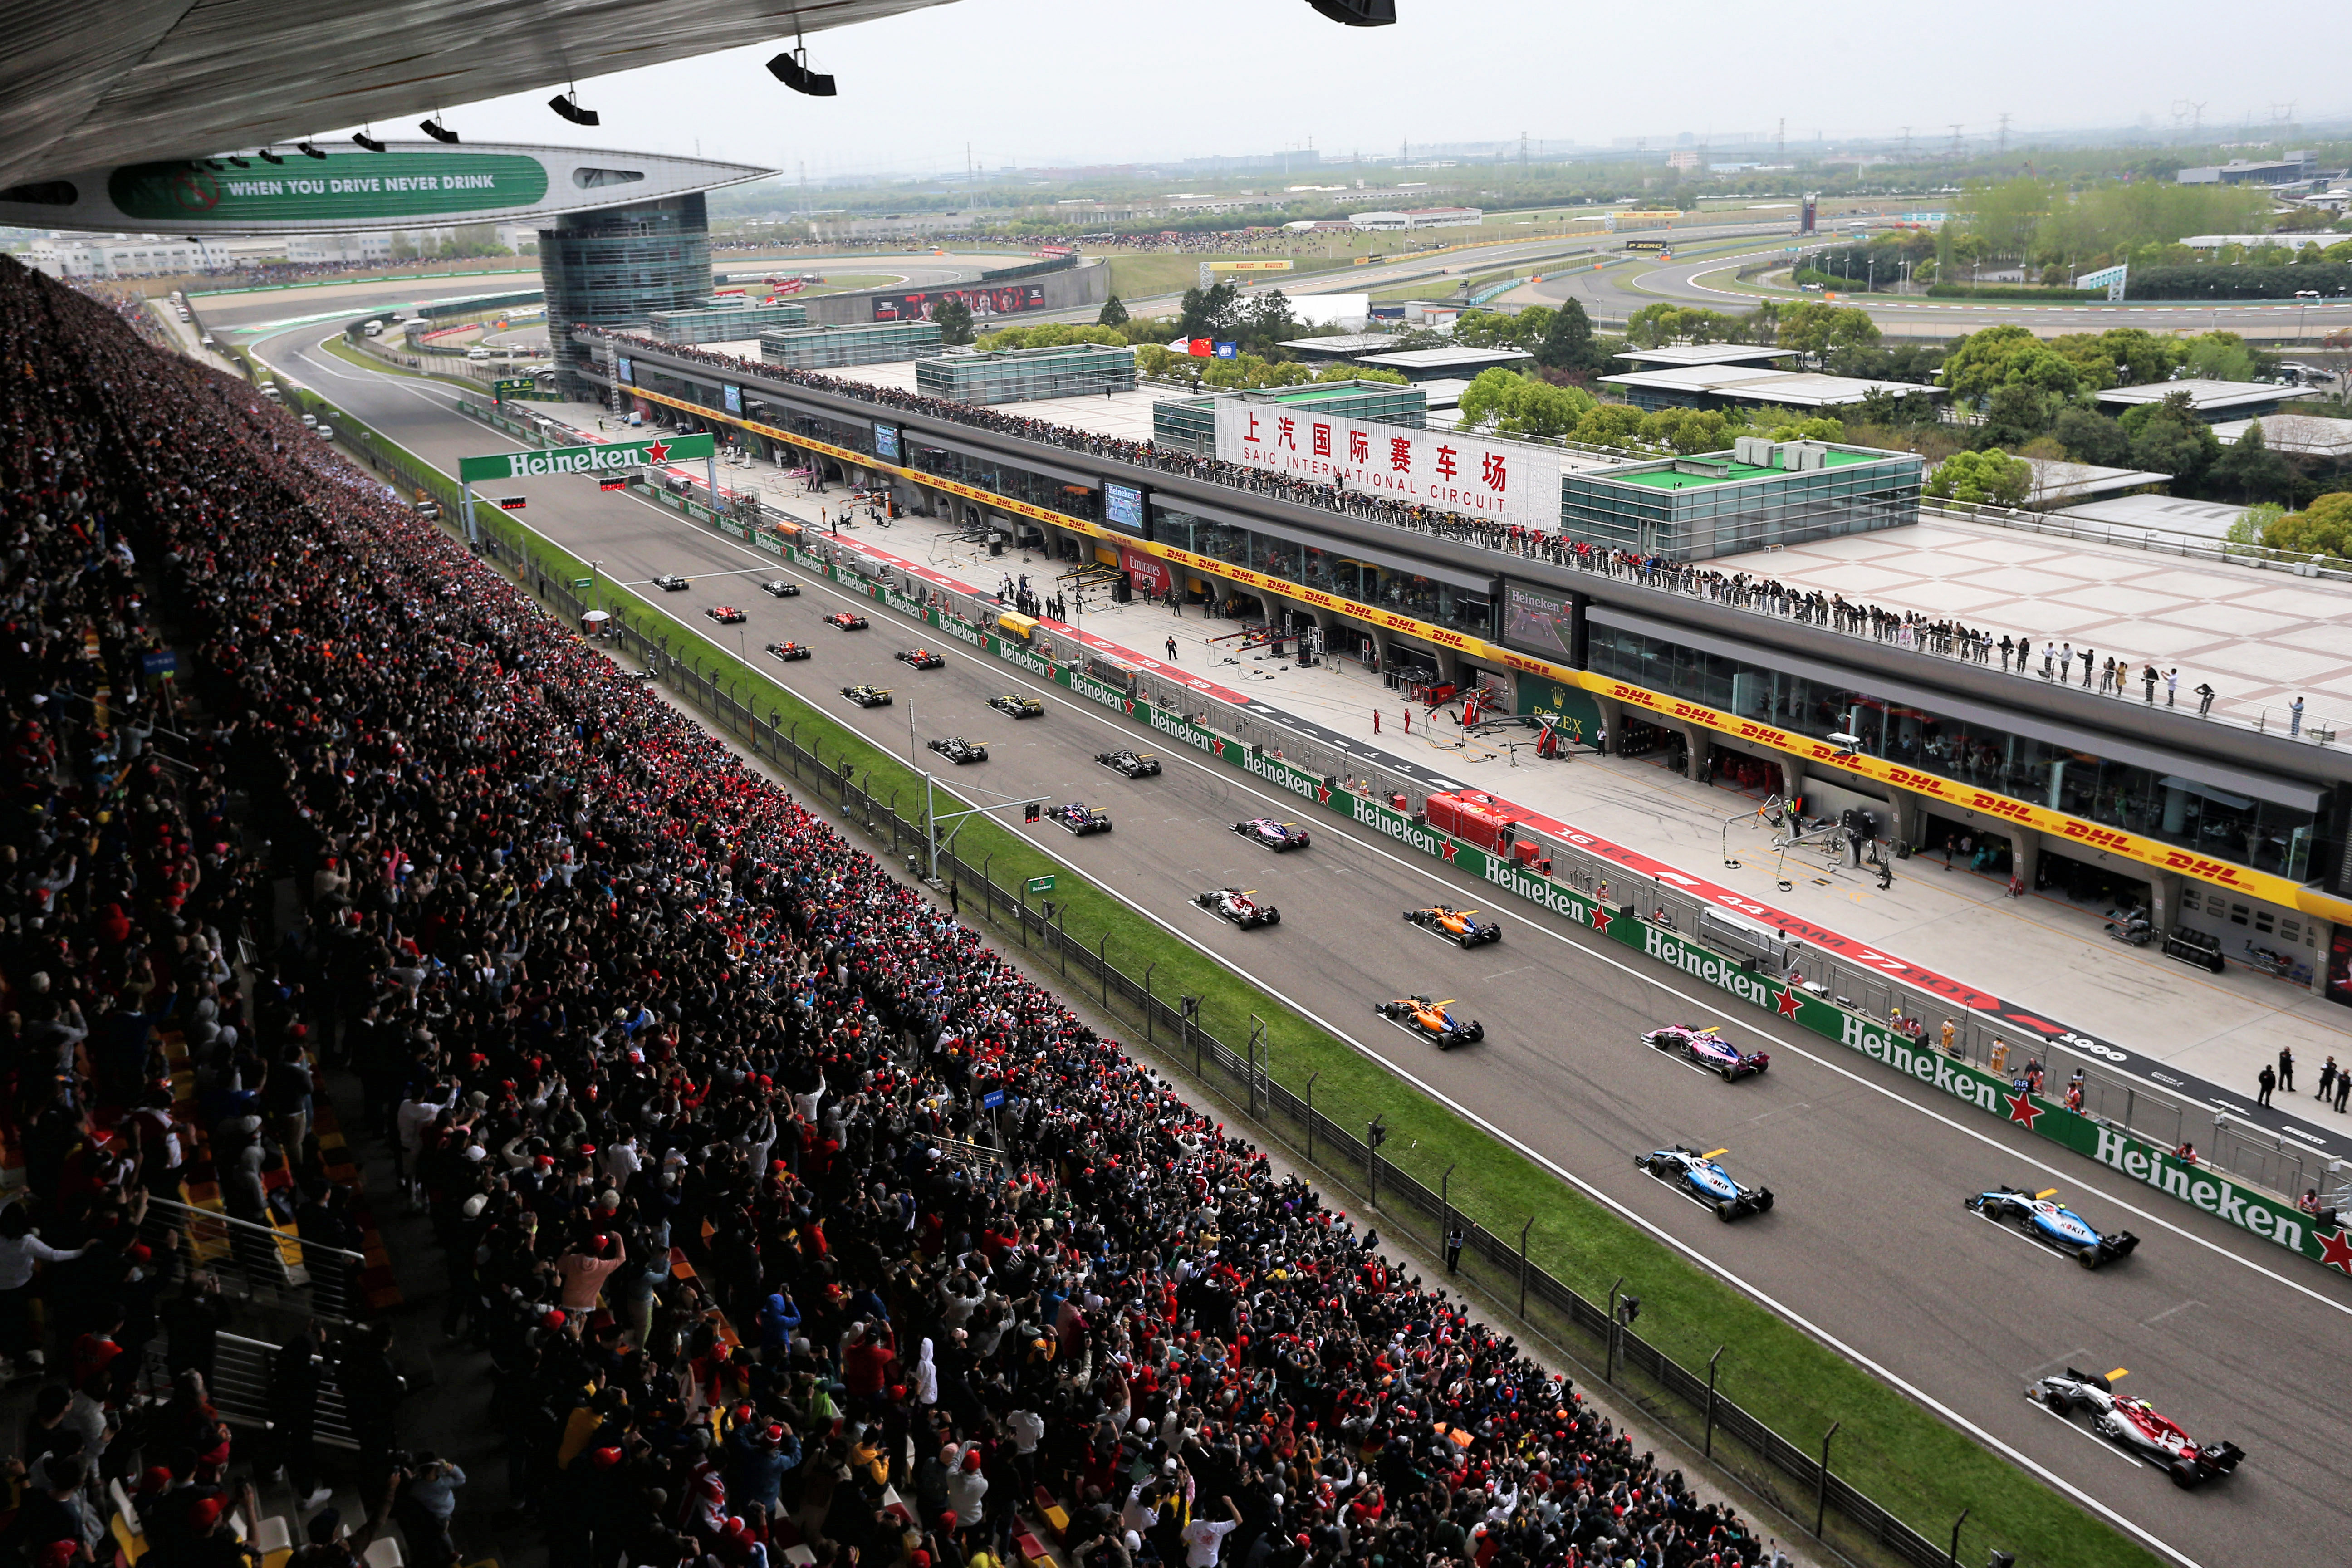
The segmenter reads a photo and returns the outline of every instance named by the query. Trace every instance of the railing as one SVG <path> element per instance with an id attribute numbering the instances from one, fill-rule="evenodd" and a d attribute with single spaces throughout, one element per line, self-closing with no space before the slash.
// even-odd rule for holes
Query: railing
<path id="1" fill-rule="evenodd" d="M 273 1367 L 281 1346 L 223 1331 L 214 1335 L 214 1363 L 205 1372 L 206 1392 L 222 1418 L 234 1426 L 265 1429 L 271 1426 L 269 1391 Z M 314 1357 L 320 1375 L 314 1410 L 313 1440 L 321 1445 L 344 1449 L 358 1447 L 332 1361 Z M 173 1379 L 161 1344 L 150 1344 L 142 1372 L 151 1394 L 168 1398 Z"/>
<path id="2" fill-rule="evenodd" d="M 260 1306 L 279 1308 L 325 1321 L 351 1322 L 361 1301 L 360 1280 L 367 1261 L 362 1254 L 304 1241 L 289 1232 L 172 1200 L 149 1197 L 140 1238 L 152 1249 L 175 1252 L 186 1271 L 204 1271 L 221 1280 L 226 1292 Z"/>

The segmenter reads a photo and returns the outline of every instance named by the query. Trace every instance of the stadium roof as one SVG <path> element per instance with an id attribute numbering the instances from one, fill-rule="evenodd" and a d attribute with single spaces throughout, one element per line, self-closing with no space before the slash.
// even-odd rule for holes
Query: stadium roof
<path id="1" fill-rule="evenodd" d="M 2097 403 L 2126 405 L 2161 403 L 2176 393 L 2188 393 L 2189 409 L 2200 413 L 2232 409 L 2248 412 L 2290 400 L 2320 397 L 2322 393 L 2282 384 L 2186 378 L 2100 390 L 2095 395 Z"/>
<path id="2" fill-rule="evenodd" d="M 1725 343 L 1670 345 L 1648 349 L 1628 349 L 1618 352 L 1614 357 L 1643 369 L 1719 364 L 1770 366 L 1774 361 L 1793 357 L 1799 351 L 1766 346 Z"/>
<path id="3" fill-rule="evenodd" d="M 1885 381 L 1767 369 L 1746 365 L 1694 365 L 1621 374 L 1600 378 L 1600 384 L 1626 389 L 1689 395 L 1708 395 L 1738 403 L 1802 407 L 1823 407 L 1859 404 L 1867 393 L 1877 391 L 1898 397 L 1913 394 L 1942 396 L 1942 388 Z"/>
<path id="4" fill-rule="evenodd" d="M 947 0 L 814 0 L 801 6 L 681 0 L 657 7 L 614 5 L 604 0 L 404 0 L 395 6 L 346 0 L 134 0 L 93 11 L 48 0 L 0 0 L 0 34 L 12 41 L 0 64 L 0 187 L 96 167 L 217 153 L 295 140 L 367 122 L 387 129 L 439 109 L 518 92 L 550 89 L 611 72 L 768 42 L 937 5 Z"/>

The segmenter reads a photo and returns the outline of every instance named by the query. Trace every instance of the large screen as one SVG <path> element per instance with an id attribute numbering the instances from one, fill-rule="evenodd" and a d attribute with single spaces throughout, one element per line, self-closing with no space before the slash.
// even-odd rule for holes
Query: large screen
<path id="1" fill-rule="evenodd" d="M 622 383 L 634 384 L 634 370 L 632 358 L 625 356 L 621 356 L 616 359 L 616 372 L 618 380 Z"/>
<path id="2" fill-rule="evenodd" d="M 722 398 L 725 410 L 729 414 L 740 416 L 743 411 L 741 388 L 736 385 L 722 384 Z"/>
<path id="3" fill-rule="evenodd" d="M 902 461 L 898 426 L 877 422 L 874 426 L 874 452 L 877 457 L 885 461 L 895 463 Z"/>
<path id="4" fill-rule="evenodd" d="M 1572 655 L 1573 605 L 1566 595 L 1506 580 L 1502 639 L 1507 644 L 1540 657 L 1569 661 Z"/>
<path id="5" fill-rule="evenodd" d="M 1111 525 L 1139 535 L 1145 531 L 1147 512 L 1145 490 L 1141 488 L 1106 480 L 1102 488 L 1105 521 Z"/>

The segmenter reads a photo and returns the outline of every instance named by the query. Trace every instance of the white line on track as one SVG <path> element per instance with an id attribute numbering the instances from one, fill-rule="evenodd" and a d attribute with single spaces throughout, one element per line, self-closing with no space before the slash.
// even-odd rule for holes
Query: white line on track
<path id="1" fill-rule="evenodd" d="M 2033 1408 L 2048 1417 L 2058 1422 L 2071 1431 L 2088 1439 L 2104 1451 L 2135 1468 L 2146 1468 L 2140 1460 L 2123 1451 L 2108 1440 L 2049 1409 L 2038 1402 L 2030 1401 Z"/>

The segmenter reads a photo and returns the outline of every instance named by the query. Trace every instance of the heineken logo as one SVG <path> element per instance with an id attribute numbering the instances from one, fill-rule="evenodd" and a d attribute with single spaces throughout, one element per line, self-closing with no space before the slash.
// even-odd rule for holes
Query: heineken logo
<path id="1" fill-rule="evenodd" d="M 2322 1248 L 2321 1263 L 2333 1268 L 2352 1276 L 2352 1234 L 2340 1227 L 2332 1234 L 2316 1237 Z"/>
<path id="2" fill-rule="evenodd" d="M 1796 1019 L 1800 1017 L 1802 1010 L 1803 997 L 1795 985 L 1791 984 L 1783 989 L 1777 1001 L 1776 1008 L 1779 1017 Z"/>
<path id="3" fill-rule="evenodd" d="M 559 474 L 597 474 L 669 462 L 707 459 L 715 454 L 714 437 L 707 432 L 664 438 L 513 452 L 460 458 L 460 479 L 467 484 Z"/>

